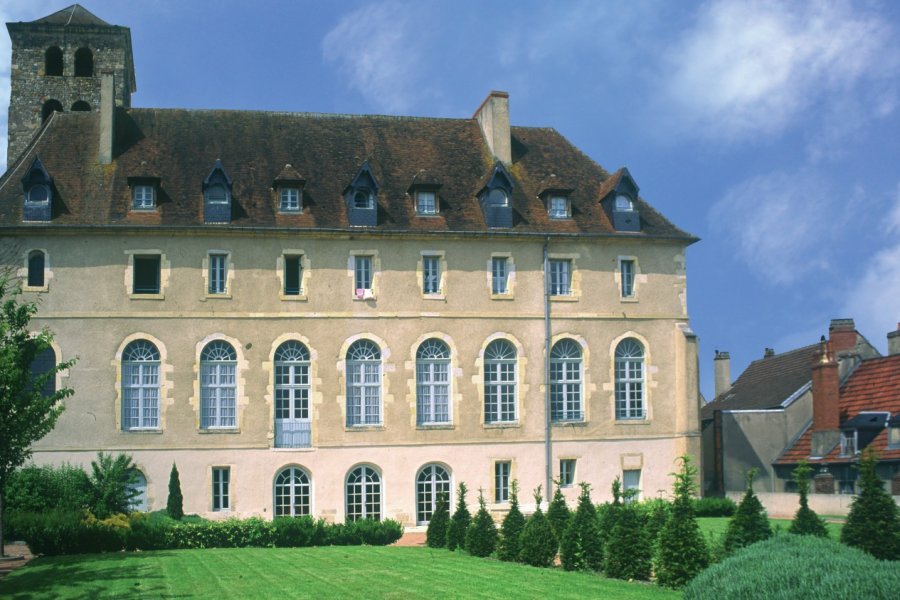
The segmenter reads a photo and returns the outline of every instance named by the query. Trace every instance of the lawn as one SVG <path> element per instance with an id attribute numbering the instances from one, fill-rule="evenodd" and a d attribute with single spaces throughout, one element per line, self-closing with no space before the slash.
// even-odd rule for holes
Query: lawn
<path id="1" fill-rule="evenodd" d="M 730 519 L 726 518 L 704 517 L 700 517 L 697 521 L 703 534 L 708 537 L 710 533 L 720 536 L 724 535 Z M 826 525 L 830 538 L 836 541 L 840 541 L 840 534 L 843 527 L 843 523 L 828 522 Z M 774 532 L 778 528 L 786 532 L 790 527 L 791 523 L 791 519 L 775 519 L 769 518 L 771 528 Z"/>
<path id="2" fill-rule="evenodd" d="M 270 598 L 281 600 L 288 598 L 517 598 L 554 599 L 596 597 L 615 599 L 653 599 L 680 598 L 680 594 L 653 585 L 616 581 L 589 574 L 564 572 L 560 569 L 540 569 L 419 547 L 325 547 L 296 549 L 252 548 L 167 551 L 39 558 L 0 580 L 0 597 L 14 599 L 190 598 L 241 599 Z"/>

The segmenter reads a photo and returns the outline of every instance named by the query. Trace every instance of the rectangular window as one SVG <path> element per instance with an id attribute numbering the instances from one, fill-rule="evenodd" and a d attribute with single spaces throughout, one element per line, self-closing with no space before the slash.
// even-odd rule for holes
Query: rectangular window
<path id="1" fill-rule="evenodd" d="M 154 186 L 150 185 L 136 185 L 132 188 L 133 198 L 133 208 L 139 210 L 146 210 L 155 208 Z"/>
<path id="2" fill-rule="evenodd" d="M 149 256 L 133 256 L 133 283 L 132 294 L 160 294 L 160 255 L 151 255 Z"/>
<path id="3" fill-rule="evenodd" d="M 492 294 L 508 294 L 508 259 L 505 257 L 492 257 Z"/>
<path id="4" fill-rule="evenodd" d="M 635 260 L 623 259 L 620 262 L 621 288 L 621 296 L 625 298 L 633 297 L 634 295 Z"/>
<path id="5" fill-rule="evenodd" d="M 842 494 L 851 495 L 855 494 L 855 481 L 851 480 L 844 480 L 839 482 L 839 493 Z"/>
<path id="6" fill-rule="evenodd" d="M 230 480 L 230 467 L 213 467 L 212 472 L 212 511 L 218 511 L 229 510 L 230 504 L 229 484 Z"/>
<path id="7" fill-rule="evenodd" d="M 622 486 L 625 502 L 631 502 L 639 500 L 640 490 L 641 469 L 635 470 L 623 470 Z"/>
<path id="8" fill-rule="evenodd" d="M 841 443 L 840 456 L 854 456 L 857 452 L 857 432 L 856 430 L 849 431 L 841 431 Z"/>
<path id="9" fill-rule="evenodd" d="M 560 487 L 572 487 L 575 480 L 575 475 L 576 459 L 561 459 L 559 468 L 560 476 Z"/>
<path id="10" fill-rule="evenodd" d="M 227 270 L 227 254 L 209 254 L 209 285 L 208 290 L 210 294 L 226 294 Z"/>
<path id="11" fill-rule="evenodd" d="M 549 211 L 549 217 L 555 219 L 564 219 L 569 218 L 569 209 L 568 198 L 564 196 L 553 196 L 550 198 Z"/>
<path id="12" fill-rule="evenodd" d="M 890 448 L 895 448 L 900 447 L 900 425 L 890 425 L 888 433 L 888 442 Z"/>
<path id="13" fill-rule="evenodd" d="M 554 259 L 549 261 L 550 277 L 550 295 L 556 296 L 571 295 L 571 261 L 567 260 Z"/>
<path id="14" fill-rule="evenodd" d="M 504 503 L 509 501 L 509 489 L 510 479 L 511 463 L 507 461 L 495 462 L 495 503 Z"/>
<path id="15" fill-rule="evenodd" d="M 300 190 L 297 188 L 280 188 L 280 212 L 298 212 L 301 210 L 300 197 Z"/>
<path id="16" fill-rule="evenodd" d="M 440 270 L 440 257 L 436 256 L 423 256 L 423 294 L 440 294 L 440 288 L 441 273 Z"/>
<path id="17" fill-rule="evenodd" d="M 284 256 L 284 295 L 296 296 L 301 294 L 302 270 L 302 256 Z"/>
<path id="18" fill-rule="evenodd" d="M 354 284 L 357 297 L 363 297 L 366 290 L 372 290 L 372 256 L 354 256 Z"/>
<path id="19" fill-rule="evenodd" d="M 416 194 L 416 210 L 419 215 L 433 215 L 438 213 L 437 207 L 436 194 L 431 191 L 418 191 Z"/>

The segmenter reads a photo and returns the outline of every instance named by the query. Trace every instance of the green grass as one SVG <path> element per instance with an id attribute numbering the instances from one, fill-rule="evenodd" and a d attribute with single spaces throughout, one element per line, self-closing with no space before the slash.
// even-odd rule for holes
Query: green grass
<path id="1" fill-rule="evenodd" d="M 718 536 L 723 536 L 728 526 L 729 518 L 712 517 L 700 517 L 697 521 L 704 536 L 708 537 L 711 532 Z M 844 523 L 827 522 L 826 525 L 830 538 L 836 541 L 840 541 L 840 533 Z M 791 524 L 791 519 L 770 519 L 768 520 L 773 531 L 780 527 L 781 531 L 788 531 Z"/>
<path id="2" fill-rule="evenodd" d="M 39 558 L 0 580 L 0 597 L 16 600 L 103 598 L 206 598 L 225 599 L 288 598 L 518 598 L 553 599 L 596 597 L 616 599 L 652 599 L 681 598 L 680 594 L 651 585 L 610 580 L 595 575 L 565 572 L 560 569 L 542 569 L 417 547 L 324 547 L 296 549 L 253 548 L 167 551 Z"/>

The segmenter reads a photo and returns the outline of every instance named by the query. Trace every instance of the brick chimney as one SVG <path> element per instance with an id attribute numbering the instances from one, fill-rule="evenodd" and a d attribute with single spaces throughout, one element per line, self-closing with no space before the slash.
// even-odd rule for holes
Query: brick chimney
<path id="1" fill-rule="evenodd" d="M 729 352 L 716 350 L 714 361 L 714 372 L 715 388 L 714 387 L 715 398 L 726 392 L 731 388 L 730 363 L 730 356 Z"/>
<path id="2" fill-rule="evenodd" d="M 857 335 L 854 319 L 832 319 L 829 328 L 829 339 L 831 346 L 832 352 L 836 355 L 845 351 L 855 349 L 857 342 Z"/>
<path id="3" fill-rule="evenodd" d="M 501 91 L 492 91 L 477 110 L 474 115 L 482 131 L 487 144 L 494 157 L 506 165 L 511 164 L 511 139 L 509 113 L 509 93 Z"/>
<path id="4" fill-rule="evenodd" d="M 895 355 L 900 354 L 900 324 L 899 322 L 896 330 L 892 331 L 887 334 L 888 346 L 888 355 L 891 356 Z"/>
<path id="5" fill-rule="evenodd" d="M 115 79 L 114 72 L 110 71 L 104 71 L 101 76 L 100 119 L 99 160 L 99 164 L 111 164 L 113 155 L 114 131 L 115 105 Z"/>
<path id="6" fill-rule="evenodd" d="M 821 457 L 825 455 L 839 442 L 840 436 L 839 394 L 840 390 L 838 368 L 830 342 L 826 342 L 823 335 L 820 346 L 820 350 L 812 369 L 813 422 L 811 456 Z"/>

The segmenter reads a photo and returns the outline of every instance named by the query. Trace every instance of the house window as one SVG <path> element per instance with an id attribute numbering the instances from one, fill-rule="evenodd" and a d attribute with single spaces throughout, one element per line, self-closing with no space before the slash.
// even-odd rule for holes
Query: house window
<path id="1" fill-rule="evenodd" d="M 160 382 L 159 378 L 160 354 L 155 345 L 146 340 L 135 340 L 128 344 L 122 354 L 122 429 L 128 431 L 159 428 L 159 396 Z"/>
<path id="2" fill-rule="evenodd" d="M 45 253 L 39 250 L 35 250 L 28 253 L 27 280 L 27 287 L 44 287 L 45 283 Z"/>
<path id="3" fill-rule="evenodd" d="M 492 294 L 500 295 L 509 293 L 509 272 L 508 263 L 509 259 L 506 257 L 492 257 L 491 265 L 492 285 Z"/>
<path id="4" fill-rule="evenodd" d="M 230 478 L 230 467 L 212 467 L 212 511 L 225 511 L 230 509 L 230 496 L 229 492 Z"/>
<path id="5" fill-rule="evenodd" d="M 615 211 L 634 211 L 633 201 L 627 196 L 623 194 L 619 194 L 615 200 Z"/>
<path id="6" fill-rule="evenodd" d="M 435 192 L 431 191 L 425 191 L 421 190 L 416 192 L 416 212 L 420 215 L 435 215 L 438 211 L 436 196 Z"/>
<path id="7" fill-rule="evenodd" d="M 347 352 L 346 358 L 347 380 L 347 426 L 381 425 L 381 353 L 377 345 L 368 340 L 358 340 L 351 345 Z"/>
<path id="8" fill-rule="evenodd" d="M 58 47 L 55 46 L 47 48 L 45 52 L 45 76 L 59 76 L 63 75 L 63 51 Z"/>
<path id="9" fill-rule="evenodd" d="M 136 210 L 150 210 L 155 207 L 154 186 L 150 185 L 134 185 L 132 189 L 132 198 L 133 202 L 132 207 Z"/>
<path id="10" fill-rule="evenodd" d="M 208 343 L 201 353 L 200 361 L 201 395 L 201 425 L 202 429 L 231 428 L 236 427 L 236 368 L 237 358 L 235 350 L 229 343 L 219 340 Z"/>
<path id="11" fill-rule="evenodd" d="M 228 203 L 228 195 L 226 186 L 222 184 L 212 184 L 206 189 L 205 196 L 206 202 L 210 204 L 224 204 Z"/>
<path id="12" fill-rule="evenodd" d="M 228 254 L 209 254 L 208 294 L 227 294 L 227 264 Z"/>
<path id="13" fill-rule="evenodd" d="M 900 425 L 891 425 L 888 430 L 888 443 L 890 448 L 895 448 L 900 447 Z"/>
<path id="14" fill-rule="evenodd" d="M 280 212 L 301 212 L 300 192 L 299 188 L 286 187 L 280 189 Z"/>
<path id="15" fill-rule="evenodd" d="M 500 461 L 494 463 L 495 467 L 494 479 L 495 484 L 494 488 L 495 494 L 495 503 L 505 503 L 509 501 L 511 463 L 508 461 Z"/>
<path id="16" fill-rule="evenodd" d="M 146 256 L 133 256 L 133 281 L 132 294 L 160 294 L 160 273 L 161 257 L 158 255 L 148 255 Z"/>
<path id="17" fill-rule="evenodd" d="M 839 494 L 851 495 L 855 494 L 855 480 L 840 480 L 839 483 Z"/>
<path id="18" fill-rule="evenodd" d="M 50 189 L 48 185 L 42 184 L 35 184 L 30 187 L 26 195 L 26 203 L 33 205 L 44 205 L 48 204 L 50 197 Z"/>
<path id="19" fill-rule="evenodd" d="M 309 447 L 311 443 L 310 418 L 310 355 L 306 346 L 298 341 L 290 340 L 280 345 L 274 354 L 275 406 L 275 447 Z"/>
<path id="20" fill-rule="evenodd" d="M 440 265 L 441 260 L 439 256 L 423 256 L 423 294 L 439 294 L 441 278 Z"/>
<path id="21" fill-rule="evenodd" d="M 302 256 L 284 256 L 284 295 L 289 296 L 297 296 L 301 294 L 302 271 Z"/>
<path id="22" fill-rule="evenodd" d="M 583 420 L 582 401 L 582 356 L 581 347 L 571 339 L 563 339 L 554 344 L 550 356 L 550 376 L 551 420 L 555 422 Z"/>
<path id="23" fill-rule="evenodd" d="M 373 257 L 366 255 L 358 255 L 354 257 L 354 283 L 357 298 L 362 298 L 366 296 L 365 291 L 371 292 L 372 288 L 373 264 Z"/>
<path id="24" fill-rule="evenodd" d="M 362 466 L 351 471 L 347 478 L 346 491 L 346 521 L 354 521 L 362 519 L 381 520 L 381 503 L 382 493 L 380 476 L 372 467 Z"/>
<path id="25" fill-rule="evenodd" d="M 551 196 L 549 203 L 549 217 L 555 219 L 567 219 L 570 215 L 568 198 L 564 196 Z"/>
<path id="26" fill-rule="evenodd" d="M 635 261 L 631 259 L 620 259 L 621 295 L 624 298 L 630 298 L 634 296 Z"/>
<path id="27" fill-rule="evenodd" d="M 840 456 L 852 456 L 857 454 L 857 430 L 841 431 L 841 441 Z"/>
<path id="28" fill-rule="evenodd" d="M 488 345 L 484 354 L 484 401 L 485 423 L 507 423 L 516 421 L 516 389 L 517 385 L 516 366 L 517 358 L 515 348 L 507 340 L 495 340 Z"/>
<path id="29" fill-rule="evenodd" d="M 571 487 L 574 485 L 575 477 L 576 459 L 561 459 L 559 464 L 560 480 L 560 487 Z"/>
<path id="30" fill-rule="evenodd" d="M 310 479 L 306 471 L 298 467 L 290 467 L 281 471 L 276 477 L 274 487 L 274 515 L 293 517 L 305 516 L 310 514 Z"/>
<path id="31" fill-rule="evenodd" d="M 564 296 L 571 295 L 571 260 L 552 259 L 549 261 L 550 277 L 550 295 L 555 296 Z"/>
<path id="32" fill-rule="evenodd" d="M 56 375 L 54 371 L 57 364 L 57 359 L 56 354 L 53 348 L 49 346 L 35 356 L 29 368 L 31 380 L 31 386 L 39 385 L 42 396 L 47 397 L 52 396 L 56 391 Z"/>
<path id="33" fill-rule="evenodd" d="M 134 480 L 125 487 L 133 495 L 129 503 L 130 511 L 141 512 L 145 512 L 149 510 L 147 491 L 147 481 L 145 475 L 139 470 L 134 470 Z"/>
<path id="34" fill-rule="evenodd" d="M 83 47 L 77 50 L 75 54 L 75 66 L 74 73 L 76 77 L 93 77 L 93 56 L 92 52 L 89 48 Z"/>
<path id="35" fill-rule="evenodd" d="M 619 343 L 615 351 L 615 379 L 616 419 L 645 419 L 644 394 L 644 354 L 642 345 L 636 339 L 628 338 Z"/>
<path id="36" fill-rule="evenodd" d="M 640 486 L 641 472 L 640 468 L 635 470 L 623 470 L 622 487 L 625 502 L 632 502 L 640 500 Z"/>
<path id="37" fill-rule="evenodd" d="M 445 424 L 450 422 L 450 351 L 445 343 L 436 339 L 429 339 L 422 343 L 417 350 L 416 359 L 417 405 L 417 421 L 418 425 L 435 424 Z"/>
<path id="38" fill-rule="evenodd" d="M 368 190 L 362 189 L 355 192 L 353 198 L 353 207 L 357 209 L 374 209 L 374 195 Z"/>
<path id="39" fill-rule="evenodd" d="M 438 498 L 443 495 L 445 503 L 449 504 L 450 494 L 450 477 L 448 473 L 442 466 L 432 464 L 424 467 L 418 474 L 416 484 L 417 525 L 427 525 L 436 509 Z"/>

